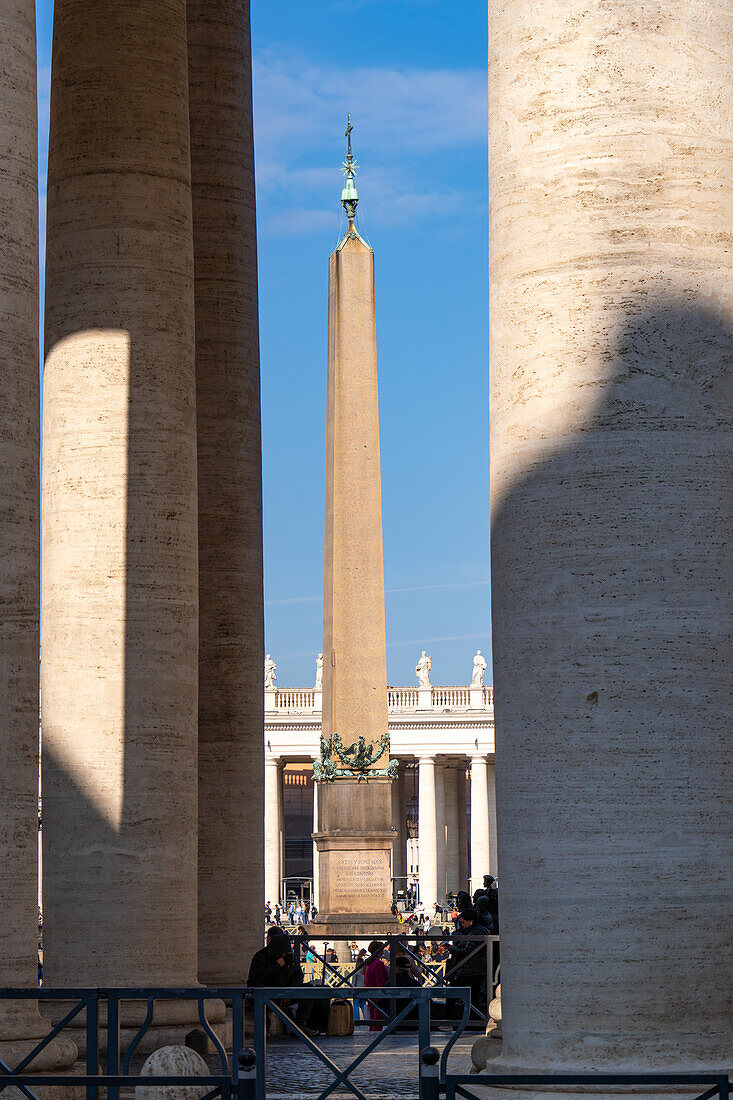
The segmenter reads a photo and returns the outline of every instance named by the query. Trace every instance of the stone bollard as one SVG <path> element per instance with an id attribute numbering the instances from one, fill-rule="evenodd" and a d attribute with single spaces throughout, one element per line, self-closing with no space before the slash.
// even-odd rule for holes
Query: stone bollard
<path id="1" fill-rule="evenodd" d="M 195 1051 L 187 1047 L 169 1045 L 159 1049 L 149 1056 L 142 1067 L 140 1076 L 164 1076 L 187 1077 L 210 1076 L 211 1072 L 203 1058 Z M 135 1088 L 135 1100 L 198 1100 L 210 1091 L 210 1087 L 206 1085 L 183 1086 L 179 1085 L 149 1085 Z"/>
<path id="2" fill-rule="evenodd" d="M 476 1040 L 471 1049 L 472 1073 L 479 1073 L 486 1069 L 487 1062 L 499 1049 L 497 1042 L 502 1039 L 501 1024 L 502 1017 L 501 1000 L 501 985 L 497 985 L 496 996 L 489 1004 L 488 1013 L 490 1018 L 487 1024 L 485 1035 Z"/>

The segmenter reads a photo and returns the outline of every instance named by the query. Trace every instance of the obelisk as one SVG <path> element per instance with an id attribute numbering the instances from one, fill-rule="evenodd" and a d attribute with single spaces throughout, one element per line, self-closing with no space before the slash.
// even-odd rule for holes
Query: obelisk
<path id="1" fill-rule="evenodd" d="M 730 150 L 731 4 L 661 4 L 654 0 L 495 1 L 489 4 L 492 592 L 502 961 L 503 1065 L 515 1070 L 724 1071 L 731 1061 L 731 854 L 730 635 L 730 487 L 725 478 L 731 434 L 730 382 L 733 353 L 733 297 L 730 278 Z"/>
<path id="2" fill-rule="evenodd" d="M 198 772 L 199 777 L 198 872 L 199 978 L 206 983 L 231 985 L 246 981 L 251 956 L 262 945 L 261 922 L 264 905 L 263 847 L 264 771 L 262 664 L 264 656 L 260 404 L 257 269 L 249 0 L 187 0 L 188 58 L 193 212 L 198 489 L 199 617 Z"/>
<path id="3" fill-rule="evenodd" d="M 373 251 L 354 227 L 358 198 L 349 119 L 342 199 L 349 227 L 330 258 L 329 285 L 324 593 L 324 643 L 322 752 L 317 767 L 319 822 L 314 836 L 317 847 L 321 922 L 333 933 L 382 931 L 388 922 L 391 899 L 391 850 L 394 836 L 391 813 L 391 779 L 394 769 L 389 760 L 378 393 Z"/>
<path id="4" fill-rule="evenodd" d="M 38 205 L 35 13 L 33 0 L 19 0 L 0 8 L 0 208 L 0 516 L 0 877 L 0 986 L 36 989 L 38 974 L 38 692 L 40 447 L 38 352 Z M 14 1068 L 50 1030 L 33 1000 L 0 1001 L 0 1060 Z M 78 1055 L 74 1043 L 63 1034 L 52 1041 L 28 1069 L 41 1071 L 72 1065 Z"/>

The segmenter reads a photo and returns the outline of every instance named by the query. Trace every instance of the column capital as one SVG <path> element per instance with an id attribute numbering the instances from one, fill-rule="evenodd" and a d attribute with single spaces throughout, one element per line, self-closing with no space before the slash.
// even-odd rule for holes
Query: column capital
<path id="1" fill-rule="evenodd" d="M 279 767 L 283 762 L 281 757 L 275 754 L 265 753 L 265 766 L 275 766 Z"/>
<path id="2" fill-rule="evenodd" d="M 418 765 L 435 765 L 435 755 L 422 754 L 418 758 Z"/>
<path id="3" fill-rule="evenodd" d="M 472 753 L 470 757 L 471 764 L 473 765 L 474 763 L 478 764 L 480 763 L 487 764 L 487 753 Z"/>

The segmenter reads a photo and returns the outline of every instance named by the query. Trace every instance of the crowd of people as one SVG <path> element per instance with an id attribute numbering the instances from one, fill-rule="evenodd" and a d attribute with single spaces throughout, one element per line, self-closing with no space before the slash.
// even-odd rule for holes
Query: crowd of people
<path id="1" fill-rule="evenodd" d="M 292 899 L 286 905 L 282 905 L 278 902 L 273 906 L 268 899 L 265 906 L 265 922 L 268 926 L 273 924 L 278 927 L 290 926 L 297 927 L 307 924 L 316 920 L 318 913 L 317 907 L 313 904 Z"/>
<path id="2" fill-rule="evenodd" d="M 404 988 L 419 986 L 438 977 L 443 985 L 471 988 L 471 1004 L 483 1012 L 493 993 L 487 971 L 486 945 L 480 939 L 500 932 L 497 881 L 490 875 L 484 877 L 484 885 L 471 896 L 467 891 L 459 891 L 449 905 L 434 904 L 429 910 L 420 903 L 408 914 L 393 906 L 393 915 L 405 928 L 405 939 L 398 935 L 385 942 L 376 939 L 360 949 L 355 939 L 347 945 L 351 964 L 347 979 L 354 989 L 353 1007 L 355 1019 L 370 1020 L 370 1030 L 380 1030 L 385 1013 L 380 1005 L 369 1000 L 367 989 L 393 985 Z M 293 901 L 287 908 L 266 906 L 266 918 L 273 921 L 267 931 L 265 946 L 253 956 L 248 979 L 249 986 L 293 988 L 305 984 L 304 964 L 319 958 L 322 965 L 320 980 L 315 979 L 315 984 L 326 984 L 328 975 L 334 973 L 339 961 L 335 947 L 326 945 L 320 956 L 311 944 L 306 924 L 317 916 L 317 909 Z M 309 1035 L 326 1029 L 323 1004 L 317 999 L 302 999 L 287 1007 L 296 1023 Z M 298 930 L 295 935 L 288 934 L 283 926 L 285 922 Z M 408 945 L 407 935 L 416 939 Z"/>

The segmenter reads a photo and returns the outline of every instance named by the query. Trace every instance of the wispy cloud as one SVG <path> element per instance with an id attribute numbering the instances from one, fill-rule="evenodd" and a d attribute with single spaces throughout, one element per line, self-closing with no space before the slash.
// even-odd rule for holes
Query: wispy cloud
<path id="1" fill-rule="evenodd" d="M 430 591 L 467 589 L 481 587 L 489 589 L 491 581 L 487 580 L 442 583 L 403 587 L 386 588 L 386 594 L 417 593 L 422 593 Z M 271 599 L 266 601 L 266 606 L 276 606 L 322 602 L 322 595 L 310 595 Z M 408 643 L 395 643 L 399 644 L 410 644 Z"/>
<path id="2" fill-rule="evenodd" d="M 387 649 L 413 645 L 418 646 L 443 642 L 449 642 L 476 639 L 483 639 L 488 642 L 489 634 L 488 630 L 477 633 L 470 633 L 457 635 L 428 637 L 424 637 L 402 641 L 387 643 Z"/>
<path id="3" fill-rule="evenodd" d="M 365 164 L 358 181 L 372 223 L 415 222 L 428 215 L 448 216 L 475 201 L 474 189 L 481 181 L 467 180 L 465 190 L 441 184 L 438 174 L 424 171 L 428 159 L 454 151 L 486 148 L 485 74 L 479 70 L 428 70 L 379 67 L 350 69 L 314 64 L 305 59 L 268 51 L 255 56 L 254 71 L 257 172 L 260 212 L 264 228 L 271 232 L 307 233 L 333 226 L 336 219 L 343 126 L 348 110 L 356 124 L 355 151 Z"/>

